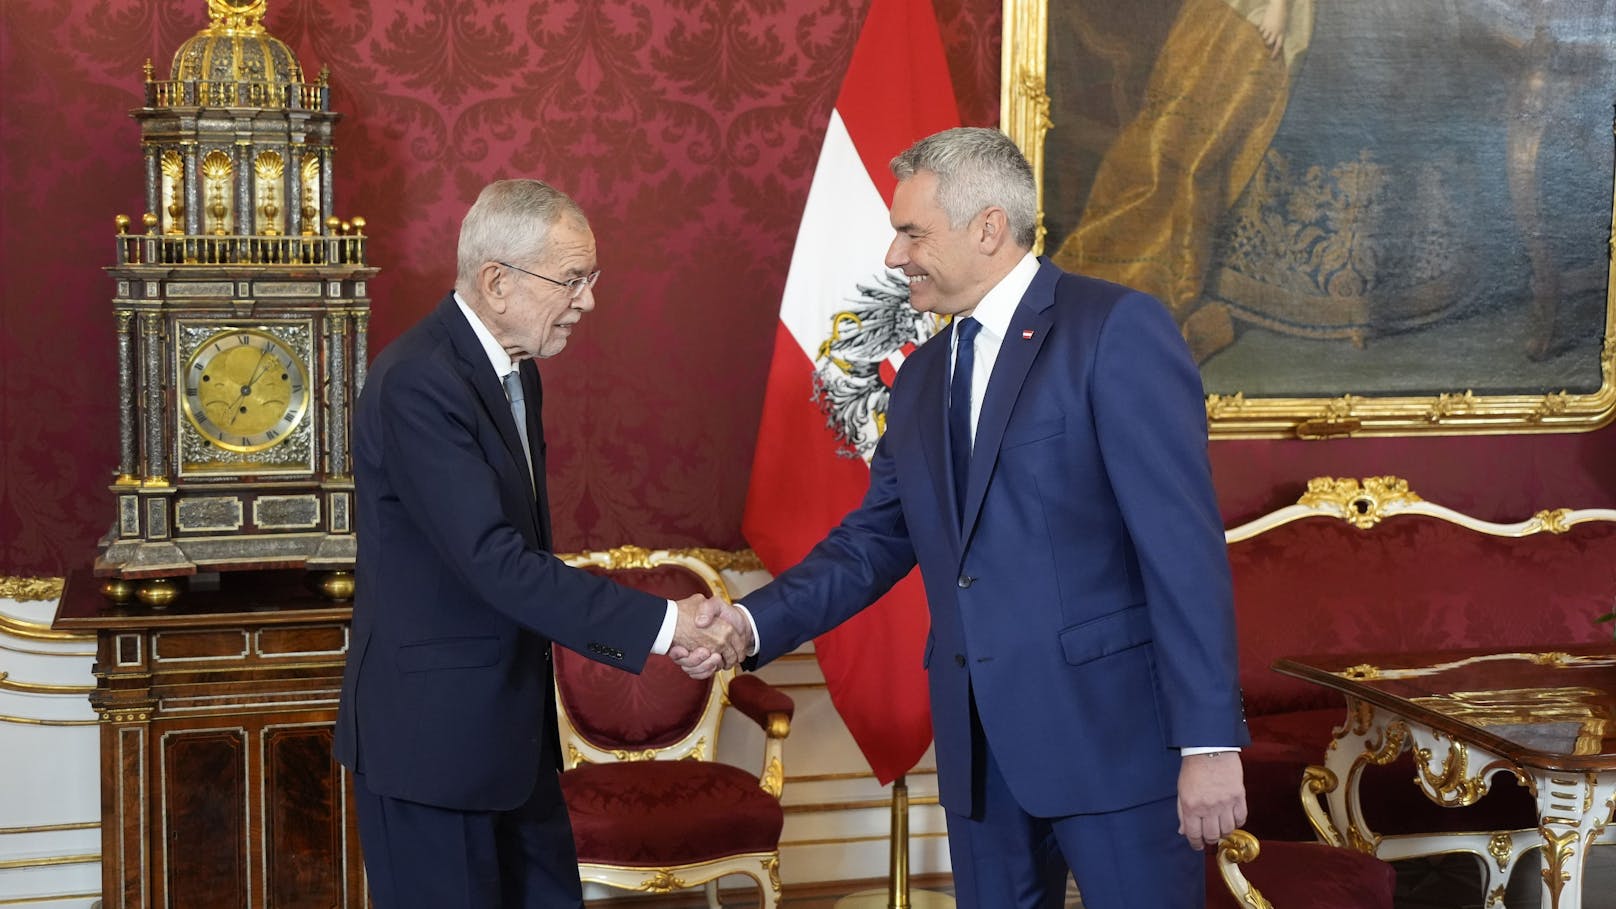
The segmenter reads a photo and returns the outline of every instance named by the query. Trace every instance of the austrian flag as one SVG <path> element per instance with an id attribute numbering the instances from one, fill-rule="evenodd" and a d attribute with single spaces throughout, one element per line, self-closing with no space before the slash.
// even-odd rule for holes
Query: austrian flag
<path id="1" fill-rule="evenodd" d="M 887 214 L 895 184 L 887 163 L 917 139 L 960 124 L 931 0 L 873 0 L 831 116 L 803 215 L 784 291 L 743 525 L 746 539 L 775 575 L 796 563 L 861 500 L 869 480 L 868 463 L 884 425 L 888 390 L 905 354 L 936 331 L 934 322 L 909 308 L 907 282 L 882 264 L 893 235 Z M 918 574 L 912 573 L 879 602 L 817 640 L 815 648 L 833 703 L 882 784 L 910 771 L 929 745 L 932 735 L 922 655 L 929 619 Z"/>

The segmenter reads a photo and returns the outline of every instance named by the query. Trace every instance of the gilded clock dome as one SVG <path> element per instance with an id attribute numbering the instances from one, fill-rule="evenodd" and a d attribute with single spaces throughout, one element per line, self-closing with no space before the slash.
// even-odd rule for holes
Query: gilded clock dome
<path id="1" fill-rule="evenodd" d="M 174 57 L 171 79 L 178 82 L 237 83 L 257 83 L 275 86 L 295 85 L 304 82 L 301 67 L 290 47 L 266 31 L 261 23 L 265 8 L 265 0 L 209 0 L 210 25 L 180 45 Z"/>

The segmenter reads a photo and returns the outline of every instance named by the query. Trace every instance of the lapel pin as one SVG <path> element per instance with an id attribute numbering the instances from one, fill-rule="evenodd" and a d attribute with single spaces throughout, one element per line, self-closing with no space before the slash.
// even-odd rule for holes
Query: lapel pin
<path id="1" fill-rule="evenodd" d="M 1026 329 L 1022 331 L 1022 338 L 1025 340 L 1030 340 L 1034 338 L 1035 334 L 1035 330 L 1031 329 Z"/>

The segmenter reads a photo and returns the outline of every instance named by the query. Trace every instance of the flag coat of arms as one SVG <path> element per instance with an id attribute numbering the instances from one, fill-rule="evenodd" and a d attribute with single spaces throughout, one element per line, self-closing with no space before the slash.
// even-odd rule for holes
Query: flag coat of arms
<path id="1" fill-rule="evenodd" d="M 887 213 L 896 183 L 887 164 L 919 138 L 960 124 L 932 0 L 873 0 L 831 116 L 800 226 L 783 296 L 743 523 L 746 539 L 775 575 L 797 562 L 859 503 L 869 483 L 868 464 L 884 426 L 889 388 L 905 354 L 936 332 L 934 320 L 909 308 L 907 282 L 882 262 L 893 236 Z M 880 601 L 816 640 L 816 652 L 833 702 L 878 779 L 884 784 L 909 771 L 929 746 L 932 734 L 922 655 L 929 619 L 919 575 L 913 572 Z"/>

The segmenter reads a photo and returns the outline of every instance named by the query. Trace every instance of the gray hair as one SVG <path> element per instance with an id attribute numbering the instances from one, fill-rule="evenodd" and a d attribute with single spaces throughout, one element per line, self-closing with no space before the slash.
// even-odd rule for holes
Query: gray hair
<path id="1" fill-rule="evenodd" d="M 1003 133 L 993 128 L 961 127 L 940 132 L 920 140 L 892 160 L 889 168 L 899 181 L 907 180 L 922 170 L 932 172 L 938 177 L 937 201 L 949 218 L 951 227 L 959 227 L 988 207 L 999 206 L 1005 211 L 1011 236 L 1020 247 L 1031 250 L 1036 238 L 1037 197 L 1032 168 L 1016 145 Z"/>
<path id="2" fill-rule="evenodd" d="M 536 179 L 512 179 L 492 182 L 483 189 L 463 220 L 459 237 L 457 257 L 457 288 L 474 286 L 479 268 L 488 261 L 531 261 L 543 255 L 551 228 L 564 217 L 574 217 L 587 226 L 587 220 L 582 211 L 570 197 L 546 183 Z"/>

